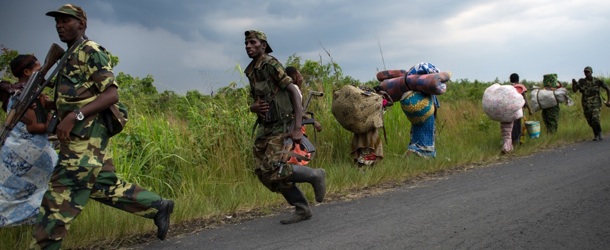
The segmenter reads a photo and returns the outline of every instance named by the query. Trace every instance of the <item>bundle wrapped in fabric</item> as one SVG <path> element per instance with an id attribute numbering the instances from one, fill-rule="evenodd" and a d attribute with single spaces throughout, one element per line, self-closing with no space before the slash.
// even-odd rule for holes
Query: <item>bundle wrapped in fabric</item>
<path id="1" fill-rule="evenodd" d="M 402 76 L 383 80 L 380 84 L 381 89 L 387 93 L 391 98 L 394 102 L 395 102 L 399 101 L 403 94 L 409 91 L 410 91 L 409 87 L 407 86 L 405 78 L 406 78 L 406 74 Z"/>
<path id="2" fill-rule="evenodd" d="M 482 101 L 483 105 L 483 109 L 487 116 L 496 121 L 503 122 L 511 122 L 524 116 L 522 109 L 525 103 L 523 96 L 519 93 L 516 88 L 510 85 L 501 85 L 496 83 L 487 88 L 484 93 Z"/>
<path id="3" fill-rule="evenodd" d="M 408 72 L 405 70 L 382 70 L 384 71 L 379 71 L 376 75 L 377 80 L 381 82 L 387 79 L 390 79 L 400 77 L 406 75 L 407 75 Z"/>
<path id="4" fill-rule="evenodd" d="M 365 133 L 375 128 L 379 128 L 383 126 L 383 97 L 373 91 L 367 91 L 351 85 L 346 85 L 333 93 L 333 99 L 331 109 L 333 115 L 336 119 L 345 129 L 358 134 Z"/>
<path id="5" fill-rule="evenodd" d="M 560 103 L 564 103 L 569 106 L 573 106 L 574 102 L 568 95 L 568 90 L 562 87 L 553 90 L 549 89 L 539 88 L 534 88 L 531 92 L 530 99 L 531 97 L 530 106 L 532 112 L 536 112 L 540 110 L 549 108 L 554 107 L 560 104 Z"/>
<path id="6" fill-rule="evenodd" d="M 446 82 L 450 80 L 451 74 L 448 72 L 440 72 L 438 73 L 433 73 L 421 75 L 413 74 L 415 75 L 402 75 L 404 76 L 384 80 L 380 85 L 381 88 L 389 94 L 393 101 L 399 101 L 406 92 L 412 90 L 422 92 L 429 95 L 440 95 L 446 92 Z"/>
<path id="7" fill-rule="evenodd" d="M 561 83 L 558 82 L 558 77 L 556 73 L 551 73 L 553 74 L 547 74 L 543 75 L 543 86 L 549 88 L 558 88 L 562 87 Z"/>
<path id="8" fill-rule="evenodd" d="M 435 106 L 431 96 L 423 93 L 422 92 L 408 91 L 403 96 L 400 101 L 401 107 L 403 111 L 411 123 L 415 125 L 421 124 L 434 114 Z"/>
<path id="9" fill-rule="evenodd" d="M 429 95 L 440 95 L 446 92 L 446 82 L 450 80 L 451 73 L 447 72 L 440 72 L 436 73 L 421 75 L 409 75 L 406 79 L 406 84 L 411 90 L 416 91 L 422 92 Z"/>

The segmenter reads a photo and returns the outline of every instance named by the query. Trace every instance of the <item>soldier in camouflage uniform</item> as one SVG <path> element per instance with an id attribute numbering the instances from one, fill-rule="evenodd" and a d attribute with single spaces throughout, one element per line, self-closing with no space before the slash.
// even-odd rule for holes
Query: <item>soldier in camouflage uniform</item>
<path id="1" fill-rule="evenodd" d="M 273 52 L 267 41 L 266 35 L 262 31 L 251 30 L 245 32 L 245 46 L 247 54 L 252 60 L 244 71 L 249 80 L 251 89 L 251 95 L 254 101 L 250 107 L 250 111 L 257 114 L 257 128 L 253 151 L 256 165 L 255 172 L 261 182 L 271 191 L 281 193 L 290 205 L 295 206 L 295 212 L 290 218 L 281 220 L 281 224 L 290 224 L 309 219 L 312 215 L 307 200 L 295 183 L 307 182 L 313 186 L 316 202 L 322 202 L 326 193 L 325 182 L 325 169 L 314 169 L 306 166 L 294 165 L 286 163 L 289 157 L 293 142 L 298 144 L 302 137 L 301 120 L 302 112 L 301 99 L 297 87 L 285 72 L 284 68 L 278 60 L 267 54 Z"/>
<path id="2" fill-rule="evenodd" d="M 163 199 L 158 195 L 134 184 L 128 183 L 117 178 L 111 156 L 107 148 L 109 141 L 108 130 L 99 113 L 118 101 L 117 84 L 113 75 L 109 52 L 95 42 L 86 39 L 85 32 L 87 25 L 86 13 L 78 5 L 66 4 L 55 11 L 51 11 L 45 14 L 55 18 L 57 31 L 61 41 L 66 43 L 69 48 L 76 46 L 61 69 L 55 81 L 56 98 L 55 103 L 60 122 L 56 129 L 56 135 L 60 141 L 59 162 L 52 175 L 48 190 L 44 195 L 37 221 L 33 231 L 34 241 L 31 248 L 59 249 L 71 223 L 84 208 L 90 198 L 107 205 L 154 220 L 155 224 L 158 228 L 157 237 L 163 240 L 166 236 L 169 226 L 169 218 L 174 206 L 173 201 Z"/>
<path id="3" fill-rule="evenodd" d="M 610 88 L 600 79 L 592 77 L 592 68 L 588 65 L 584 70 L 585 77 L 578 80 L 572 79 L 572 90 L 575 92 L 581 91 L 582 95 L 582 102 L 583 112 L 588 124 L 592 128 L 594 135 L 594 141 L 598 141 L 602 140 L 602 131 L 600 121 L 600 113 L 602 105 L 602 97 L 600 93 L 600 88 L 606 90 L 607 96 L 610 97 Z M 606 106 L 610 107 L 610 100 L 605 102 Z"/>

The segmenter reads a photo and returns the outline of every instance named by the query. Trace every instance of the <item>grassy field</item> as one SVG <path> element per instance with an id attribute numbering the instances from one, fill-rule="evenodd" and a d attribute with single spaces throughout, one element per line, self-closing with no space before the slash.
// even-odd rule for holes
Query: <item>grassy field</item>
<path id="1" fill-rule="evenodd" d="M 153 102 L 158 108 L 151 108 L 136 97 L 122 94 L 122 100 L 128 104 L 131 116 L 126 130 L 115 138 L 112 145 L 118 172 L 123 179 L 139 184 L 176 201 L 169 238 L 175 235 L 186 224 L 196 224 L 202 227 L 225 219 L 229 216 L 236 220 L 254 213 L 260 215 L 269 214 L 288 206 L 280 195 L 270 192 L 260 184 L 252 172 L 251 131 L 255 116 L 248 112 L 247 91 L 238 90 L 228 93 L 218 93 L 213 97 L 184 95 L 179 106 Z M 428 160 L 404 155 L 409 139 L 409 123 L 398 104 L 390 108 L 385 115 L 387 139 L 384 143 L 385 160 L 371 168 L 359 169 L 353 165 L 349 156 L 351 133 L 340 126 L 330 112 L 333 86 L 329 84 L 313 85 L 308 88 L 326 93 L 323 98 L 312 100 L 310 107 L 324 127 L 323 131 L 316 134 L 318 153 L 309 166 L 325 168 L 328 174 L 328 196 L 330 200 L 341 199 L 352 193 L 390 183 L 399 184 L 411 179 L 440 171 L 471 167 L 531 154 L 540 150 L 592 139 L 593 135 L 582 114 L 579 95 L 572 96 L 576 104 L 570 107 L 562 105 L 558 133 L 546 134 L 542 125 L 541 138 L 527 140 L 508 155 L 500 155 L 501 143 L 499 123 L 491 120 L 482 112 L 481 95 L 487 84 L 460 82 L 448 87 L 448 94 L 439 96 L 441 104 L 437 120 L 437 158 Z M 152 221 L 101 205 L 91 201 L 73 224 L 64 243 L 63 248 L 111 248 L 140 239 L 152 239 L 156 229 Z M 31 227 L 26 226 L 0 229 L 0 249 L 27 249 L 31 237 Z M 602 115 L 603 131 L 610 131 L 610 109 L 604 107 Z M 309 200 L 313 202 L 313 191 L 309 185 L 302 185 Z M 526 118 L 541 121 L 540 112 Z"/>

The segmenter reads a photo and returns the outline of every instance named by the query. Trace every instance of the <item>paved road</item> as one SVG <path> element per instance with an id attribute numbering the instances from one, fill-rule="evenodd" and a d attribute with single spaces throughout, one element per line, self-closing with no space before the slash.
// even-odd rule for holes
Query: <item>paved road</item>
<path id="1" fill-rule="evenodd" d="M 610 138 L 600 142 L 585 142 L 540 153 L 508 162 L 469 170 L 403 187 L 386 193 L 349 202 L 339 202 L 313 207 L 314 217 L 310 220 L 292 225 L 281 225 L 278 220 L 289 213 L 204 231 L 191 235 L 173 236 L 164 242 L 156 241 L 141 247 L 147 249 L 390 249 L 610 249 Z"/>

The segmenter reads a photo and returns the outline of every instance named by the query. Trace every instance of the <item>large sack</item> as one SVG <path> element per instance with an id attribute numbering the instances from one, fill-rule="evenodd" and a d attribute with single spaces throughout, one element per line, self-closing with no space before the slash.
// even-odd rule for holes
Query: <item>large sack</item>
<path id="1" fill-rule="evenodd" d="M 450 80 L 451 74 L 448 72 L 441 72 L 439 73 L 434 73 L 422 75 L 404 75 L 399 77 L 383 80 L 380 85 L 381 88 L 389 94 L 393 101 L 400 101 L 401 97 L 409 90 L 422 92 L 429 95 L 440 95 L 446 92 L 446 82 Z"/>
<path id="2" fill-rule="evenodd" d="M 351 85 L 346 85 L 333 93 L 333 100 L 331 109 L 332 113 L 337 120 L 345 129 L 358 134 L 367 132 L 374 128 L 379 128 L 383 126 L 382 97 L 374 92 L 366 91 Z"/>
<path id="3" fill-rule="evenodd" d="M 568 95 L 568 89 L 561 87 L 563 88 L 558 88 L 553 90 L 536 88 L 531 91 L 530 99 L 531 97 L 530 106 L 532 112 L 536 112 L 540 110 L 550 108 L 559 105 L 560 103 L 564 103 L 571 107 L 574 103 L 573 101 Z"/>
<path id="4" fill-rule="evenodd" d="M 511 122 L 519 118 L 523 117 L 523 113 L 522 108 L 525 103 L 523 96 L 519 94 L 516 88 L 510 85 L 493 84 L 485 90 L 482 101 L 483 103 L 483 109 L 487 116 L 496 121 L 503 122 Z"/>

